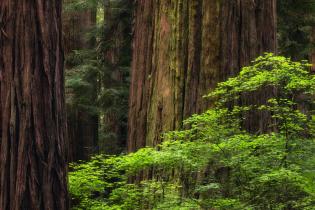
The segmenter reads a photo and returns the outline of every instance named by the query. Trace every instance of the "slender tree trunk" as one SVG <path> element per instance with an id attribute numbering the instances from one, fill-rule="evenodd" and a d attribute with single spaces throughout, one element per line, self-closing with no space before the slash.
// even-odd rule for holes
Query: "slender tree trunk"
<path id="1" fill-rule="evenodd" d="M 104 31 L 106 34 L 106 30 L 109 26 L 110 27 L 112 20 L 112 15 L 111 4 L 110 0 L 105 0 L 103 1 L 104 7 L 103 6 L 104 12 L 104 27 L 105 31 Z"/>
<path id="2" fill-rule="evenodd" d="M 68 118 L 67 118 L 69 138 L 70 145 L 69 156 L 70 161 L 87 160 L 92 154 L 97 146 L 98 134 L 98 115 L 90 112 L 74 103 L 67 105 Z M 96 9 L 90 8 L 83 11 L 71 11 L 63 14 L 65 51 L 65 55 L 68 56 L 76 50 L 92 49 L 95 44 L 95 40 L 91 39 L 87 39 L 87 33 L 96 25 Z M 96 104 L 97 92 L 97 74 L 89 75 L 88 81 L 93 87 L 93 91 L 74 93 L 70 90 L 67 90 L 68 97 L 73 96 L 73 98 L 84 97 L 89 99 L 90 104 L 84 104 L 85 106 L 89 105 L 93 106 Z M 67 63 L 66 68 L 68 72 L 77 65 L 81 65 L 81 63 Z M 65 3 L 70 3 L 74 0 L 66 0 Z"/>
<path id="3" fill-rule="evenodd" d="M 124 99 L 124 93 L 128 88 L 128 79 L 129 75 L 125 68 L 129 68 L 131 58 L 129 56 L 131 49 L 131 22 L 132 0 L 111 1 L 105 0 L 104 3 L 104 35 L 102 41 L 102 48 L 104 55 L 104 68 L 101 77 L 101 88 L 104 92 L 115 89 L 118 93 L 114 96 L 111 96 L 111 103 L 109 104 L 105 102 L 102 108 L 103 112 L 102 120 L 103 118 L 102 131 L 105 133 L 104 138 L 100 139 L 100 151 L 110 154 L 114 154 L 121 153 L 126 148 L 127 118 L 126 116 L 128 111 L 128 99 Z M 108 95 L 106 101 L 108 100 Z M 101 90 L 100 93 L 102 95 Z"/>
<path id="4" fill-rule="evenodd" d="M 199 113 L 210 107 L 211 103 L 201 97 L 215 87 L 218 82 L 238 73 L 241 67 L 248 64 L 257 56 L 266 51 L 274 52 L 276 48 L 276 0 L 270 0 L 197 0 L 153 1 L 137 0 L 136 4 L 133 49 L 132 74 L 130 93 L 130 101 L 128 129 L 128 151 L 134 151 L 142 147 L 156 145 L 161 141 L 161 134 L 165 131 L 177 129 L 182 127 L 182 121 L 194 113 Z M 250 118 L 252 126 L 249 130 L 259 129 L 266 124 L 264 119 L 256 125 Z"/>
<path id="5" fill-rule="evenodd" d="M 311 69 L 312 73 L 315 73 L 315 49 L 313 46 L 310 53 L 310 61 L 312 65 Z M 312 27 L 311 38 L 311 44 L 314 45 L 315 43 L 315 26 Z"/>
<path id="6" fill-rule="evenodd" d="M 65 158 L 66 150 L 66 118 L 64 108 L 64 90 L 63 59 L 61 25 L 61 0 L 46 1 L 42 0 L 31 1 L 19 0 L 1 0 L 0 5 L 0 63 L 1 85 L 1 127 L 0 190 L 0 210 L 17 210 L 24 209 L 31 210 L 50 209 L 61 210 L 68 209 L 68 198 L 66 177 L 67 173 Z"/>

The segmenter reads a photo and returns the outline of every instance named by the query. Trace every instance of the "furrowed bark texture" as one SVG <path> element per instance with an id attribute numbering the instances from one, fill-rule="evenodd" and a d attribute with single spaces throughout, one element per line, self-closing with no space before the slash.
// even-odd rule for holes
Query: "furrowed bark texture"
<path id="1" fill-rule="evenodd" d="M 238 73 L 241 67 L 248 64 L 256 57 L 264 52 L 274 52 L 276 48 L 276 0 L 167 0 L 154 1 L 136 0 L 133 50 L 132 73 L 129 104 L 128 141 L 128 151 L 134 151 L 142 147 L 156 145 L 161 141 L 160 135 L 165 131 L 177 129 L 182 127 L 182 121 L 194 113 L 199 113 L 210 107 L 211 103 L 201 97 L 215 87 L 218 82 Z M 245 126 L 250 130 L 258 130 L 265 126 L 266 117 L 256 124 L 253 117 L 248 117 L 249 119 Z M 260 96 L 255 96 L 252 100 L 259 100 Z M 270 93 L 259 93 L 264 95 Z"/>
<path id="2" fill-rule="evenodd" d="M 68 115 L 67 122 L 69 141 L 70 145 L 69 150 L 69 161 L 86 160 L 90 157 L 97 146 L 98 132 L 98 116 L 79 106 L 72 101 L 72 103 L 67 103 L 67 111 Z M 87 39 L 87 33 L 96 25 L 96 11 L 94 8 L 80 11 L 65 12 L 63 15 L 65 56 L 69 56 L 77 50 L 91 49 L 94 45 L 94 40 Z M 95 86 L 92 94 L 86 92 L 74 93 L 71 89 L 67 89 L 67 98 L 73 98 L 82 97 L 88 98 L 88 100 L 93 106 L 97 96 L 97 75 L 93 73 L 90 77 L 88 82 Z M 71 71 L 79 63 L 71 63 L 67 62 L 66 71 Z M 74 0 L 66 0 L 65 3 L 70 3 Z"/>
<path id="3" fill-rule="evenodd" d="M 57 210 L 68 209 L 67 176 L 67 168 L 65 159 L 66 149 L 66 118 L 64 108 L 64 89 L 63 58 L 61 26 L 61 0 L 46 1 L 42 0 L 31 1 L 21 0 L 1 0 L 0 5 L 0 72 L 1 92 L 0 96 L 1 104 L 1 127 L 0 166 L 0 210 L 38 210 L 42 209 Z"/>
<path id="4" fill-rule="evenodd" d="M 154 37 L 153 23 L 154 17 L 153 13 L 154 9 L 154 1 L 141 0 L 137 0 L 135 7 L 134 33 L 133 44 L 133 51 L 131 73 L 132 74 L 131 78 L 129 102 L 128 127 L 128 150 L 132 151 L 146 146 L 147 126 L 147 111 L 148 107 L 151 78 L 150 75 L 152 71 L 153 36 Z"/>

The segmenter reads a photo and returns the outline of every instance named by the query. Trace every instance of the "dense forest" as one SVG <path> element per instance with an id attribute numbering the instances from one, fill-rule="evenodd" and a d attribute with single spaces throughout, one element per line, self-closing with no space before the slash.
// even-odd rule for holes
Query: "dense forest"
<path id="1" fill-rule="evenodd" d="M 0 0 L 0 210 L 195 210 L 315 210 L 315 0 Z"/>

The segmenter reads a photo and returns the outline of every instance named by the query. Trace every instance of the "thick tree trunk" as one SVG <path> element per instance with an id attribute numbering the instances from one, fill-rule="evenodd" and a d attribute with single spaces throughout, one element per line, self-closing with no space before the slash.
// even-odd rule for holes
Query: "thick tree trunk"
<path id="1" fill-rule="evenodd" d="M 155 4 L 154 1 L 141 0 L 137 0 L 135 7 L 134 33 L 133 42 L 133 51 L 131 71 L 131 78 L 129 102 L 128 127 L 128 151 L 135 151 L 135 150 L 146 146 L 147 126 L 147 115 L 151 80 L 153 49 L 154 25 L 154 19 L 155 17 L 153 13 Z"/>
<path id="2" fill-rule="evenodd" d="M 97 114 L 93 114 L 74 103 L 75 104 L 67 104 L 67 109 L 68 117 L 67 121 L 68 125 L 69 143 L 70 141 L 69 161 L 86 160 L 90 157 L 97 147 L 98 131 L 98 118 Z M 87 33 L 96 25 L 96 9 L 93 8 L 82 11 L 72 11 L 63 14 L 64 32 L 65 55 L 68 56 L 75 50 L 93 49 L 95 41 L 87 39 Z M 95 90 L 87 93 L 81 92 L 77 95 L 70 90 L 67 90 L 67 94 L 73 96 L 74 98 L 79 97 L 86 97 L 91 104 L 83 104 L 86 105 L 95 105 L 97 96 L 97 75 L 91 75 L 88 82 L 93 85 Z M 69 63 L 65 66 L 68 72 L 77 65 L 81 65 L 81 63 Z M 69 3 L 74 0 L 66 0 L 65 3 Z"/>
<path id="3" fill-rule="evenodd" d="M 64 90 L 63 59 L 61 25 L 61 0 L 48 1 L 40 0 L 33 1 L 17 0 L 1 0 L 0 5 L 0 60 L 2 119 L 1 123 L 0 180 L 0 210 L 16 210 L 25 209 L 29 210 L 52 209 L 59 210 L 68 209 L 67 188 L 67 183 L 66 179 L 67 173 L 65 158 L 66 150 L 66 118 L 64 108 Z"/>
<path id="4" fill-rule="evenodd" d="M 221 10 L 221 34 L 220 75 L 220 81 L 226 80 L 229 76 L 233 76 L 238 73 L 243 66 L 247 65 L 258 56 L 266 52 L 276 52 L 276 0 L 257 0 L 259 1 L 246 0 L 228 1 L 226 0 Z M 254 133 L 267 131 L 272 129 L 268 126 L 272 125 L 270 116 L 266 113 L 253 111 L 244 116 L 246 120 L 243 125 L 247 130 Z M 272 89 L 266 89 L 256 94 L 252 94 L 243 96 L 240 102 L 243 105 L 252 103 L 257 104 L 264 102 L 268 96 L 274 94 Z"/>
<path id="5" fill-rule="evenodd" d="M 150 146 L 158 144 L 161 139 L 160 135 L 165 131 L 182 128 L 182 120 L 194 113 L 199 113 L 210 107 L 210 103 L 201 97 L 207 93 L 220 81 L 239 72 L 241 67 L 250 63 L 252 59 L 266 51 L 276 51 L 276 0 L 259 0 L 255 1 L 249 0 L 195 0 L 153 1 L 137 0 L 136 3 L 133 50 L 132 72 L 128 129 L 128 151 L 134 151 L 144 146 Z M 260 129 L 265 124 L 264 120 L 256 124 L 249 119 L 250 130 Z"/>

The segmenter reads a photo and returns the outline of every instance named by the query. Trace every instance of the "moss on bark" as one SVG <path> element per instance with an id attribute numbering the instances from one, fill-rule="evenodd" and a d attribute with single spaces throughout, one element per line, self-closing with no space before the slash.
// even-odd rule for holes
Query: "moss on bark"
<path id="1" fill-rule="evenodd" d="M 135 30 L 133 48 L 133 55 L 132 76 L 130 97 L 128 151 L 134 151 L 144 146 L 150 146 L 158 144 L 161 140 L 161 134 L 165 131 L 177 129 L 182 127 L 182 121 L 194 113 L 200 113 L 211 106 L 211 102 L 204 100 L 202 97 L 219 82 L 236 73 L 258 55 L 266 51 L 276 51 L 276 25 L 275 0 L 260 0 L 256 1 L 246 0 L 214 0 L 210 1 L 202 0 L 172 0 L 150 1 L 138 0 L 136 7 Z M 257 125 L 252 125 L 253 129 L 257 129 Z"/>

